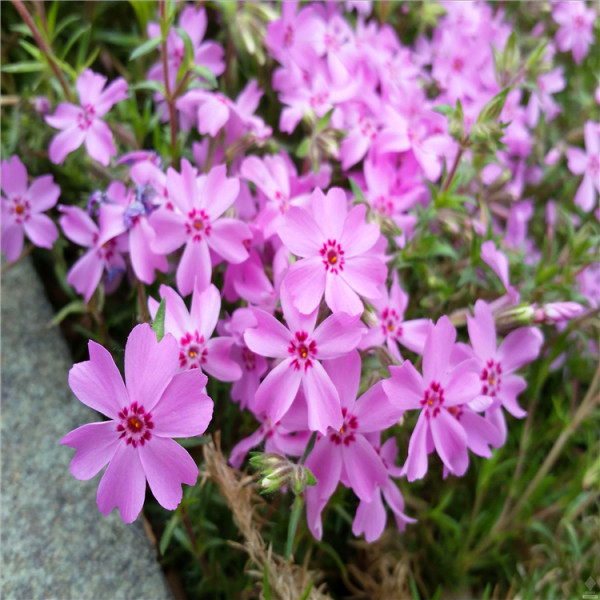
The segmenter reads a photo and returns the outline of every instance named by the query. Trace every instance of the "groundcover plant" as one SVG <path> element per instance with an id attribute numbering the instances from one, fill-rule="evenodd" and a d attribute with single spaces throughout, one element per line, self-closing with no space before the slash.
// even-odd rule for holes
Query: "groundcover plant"
<path id="1" fill-rule="evenodd" d="M 581 597 L 600 580 L 599 308 L 600 304 L 600 69 L 598 5 L 582 1 L 456 2 L 22 2 L 2 3 L 2 247 L 8 267 L 30 253 L 41 270 L 76 363 L 65 377 L 77 399 L 105 415 L 56 441 L 74 450 L 70 472 L 80 481 L 100 476 L 96 503 L 104 516 L 116 508 L 124 522 L 148 518 L 154 529 L 162 567 L 176 570 L 189 597 L 216 598 L 552 598 Z"/>

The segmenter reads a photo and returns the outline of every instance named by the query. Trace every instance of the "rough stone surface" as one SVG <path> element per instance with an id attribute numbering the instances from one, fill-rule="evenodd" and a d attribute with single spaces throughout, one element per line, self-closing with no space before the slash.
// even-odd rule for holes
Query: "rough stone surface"
<path id="1" fill-rule="evenodd" d="M 172 599 L 171 593 L 140 521 L 124 526 L 115 510 L 105 519 L 98 511 L 95 498 L 99 476 L 83 483 L 71 476 L 68 467 L 74 451 L 58 444 L 61 438 L 77 426 L 100 419 L 93 411 L 77 401 L 67 385 L 67 375 L 71 365 L 69 352 L 58 328 L 47 329 L 47 325 L 53 315 L 35 271 L 29 261 L 23 261 L 2 276 L 2 345 L 1 349 L 2 401 L 1 449 L 2 453 L 1 498 L 2 541 L 1 548 L 1 595 L 5 600 L 70 599 Z"/>

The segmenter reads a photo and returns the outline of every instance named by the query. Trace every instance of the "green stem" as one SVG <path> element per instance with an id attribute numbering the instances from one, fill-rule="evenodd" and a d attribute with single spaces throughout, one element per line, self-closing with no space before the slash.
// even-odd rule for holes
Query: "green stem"
<path id="1" fill-rule="evenodd" d="M 294 500 L 289 522 L 288 527 L 288 532 L 285 550 L 285 559 L 289 560 L 291 556 L 294 542 L 299 521 L 304 503 L 302 495 L 297 495 Z"/>

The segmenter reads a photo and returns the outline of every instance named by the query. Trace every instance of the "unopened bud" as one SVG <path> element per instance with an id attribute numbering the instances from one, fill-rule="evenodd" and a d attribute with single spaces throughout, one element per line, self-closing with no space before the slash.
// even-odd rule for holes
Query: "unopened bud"
<path id="1" fill-rule="evenodd" d="M 532 325 L 535 312 L 534 306 L 528 305 L 520 305 L 522 306 L 512 307 L 497 313 L 494 318 L 496 326 L 499 332 L 507 332 L 520 327 Z"/>
<path id="2" fill-rule="evenodd" d="M 568 301 L 564 302 L 548 303 L 535 310 L 533 321 L 535 323 L 556 323 L 572 319 L 581 315 L 585 309 L 581 304 L 574 302 Z"/>
<path id="3" fill-rule="evenodd" d="M 301 494 L 307 486 L 311 486 L 316 484 L 316 479 L 312 473 L 303 465 L 294 463 L 285 457 L 274 453 L 256 453 L 250 459 L 250 464 L 261 471 L 261 478 L 259 482 L 263 489 L 264 493 L 274 492 L 285 487 L 290 487 L 296 495 Z"/>

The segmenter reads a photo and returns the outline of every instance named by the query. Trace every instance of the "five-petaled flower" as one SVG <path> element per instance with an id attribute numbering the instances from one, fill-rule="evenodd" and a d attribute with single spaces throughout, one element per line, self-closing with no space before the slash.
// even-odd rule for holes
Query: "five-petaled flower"
<path id="1" fill-rule="evenodd" d="M 179 373 L 178 346 L 173 336 L 167 335 L 159 342 L 148 324 L 141 324 L 134 328 L 128 338 L 125 350 L 125 385 L 109 351 L 93 341 L 89 342 L 90 361 L 74 364 L 69 374 L 69 385 L 80 401 L 107 416 L 110 420 L 84 425 L 67 434 L 60 442 L 77 450 L 69 469 L 78 480 L 89 480 L 108 464 L 98 488 L 97 499 L 98 508 L 106 516 L 117 506 L 123 521 L 127 523 L 134 521 L 142 509 L 147 481 L 157 501 L 168 510 L 174 510 L 182 499 L 182 482 L 192 486 L 197 480 L 198 466 L 185 449 L 171 438 L 199 436 L 204 433 L 212 417 L 213 401 L 202 391 L 208 378 L 198 369 Z"/>

